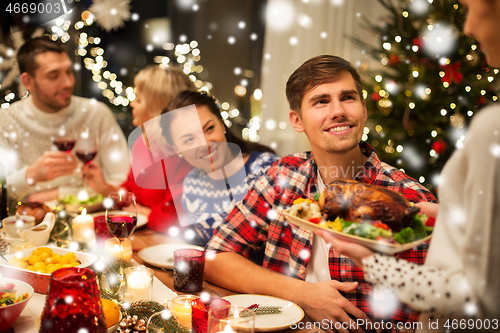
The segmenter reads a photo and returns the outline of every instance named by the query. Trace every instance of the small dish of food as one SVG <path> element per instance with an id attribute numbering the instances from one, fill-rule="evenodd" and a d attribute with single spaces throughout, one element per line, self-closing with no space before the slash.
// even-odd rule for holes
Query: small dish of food
<path id="1" fill-rule="evenodd" d="M 0 324 L 0 333 L 4 333 L 9 331 L 24 309 L 34 293 L 34 288 L 27 283 L 15 279 L 5 278 L 0 278 Z"/>
<path id="2" fill-rule="evenodd" d="M 50 281 L 51 273 L 58 269 L 68 267 L 87 267 L 93 264 L 98 257 L 88 253 L 55 247 L 36 247 L 19 251 L 13 254 L 6 255 L 5 257 L 8 261 L 8 265 L 0 262 L 0 271 L 4 277 L 14 278 L 25 282 L 29 284 L 34 288 L 35 292 L 46 294 Z"/>

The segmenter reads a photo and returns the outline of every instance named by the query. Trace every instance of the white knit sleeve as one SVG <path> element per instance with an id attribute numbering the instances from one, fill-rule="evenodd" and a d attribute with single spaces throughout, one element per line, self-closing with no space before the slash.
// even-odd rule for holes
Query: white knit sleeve
<path id="1" fill-rule="evenodd" d="M 393 291 L 402 302 L 407 304 L 413 309 L 422 312 L 428 312 L 436 318 L 445 317 L 451 315 L 465 313 L 467 304 L 475 304 L 475 299 L 471 289 L 467 280 L 462 272 L 455 270 L 443 270 L 421 265 L 414 264 L 402 259 L 376 254 L 368 259 L 364 264 L 365 279 L 369 282 L 379 287 Z"/>

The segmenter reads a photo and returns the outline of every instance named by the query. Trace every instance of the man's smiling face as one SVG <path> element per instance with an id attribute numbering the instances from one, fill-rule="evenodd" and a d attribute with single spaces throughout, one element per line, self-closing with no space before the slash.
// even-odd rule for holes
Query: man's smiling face
<path id="1" fill-rule="evenodd" d="M 306 92 L 302 101 L 300 114 L 296 119 L 296 130 L 306 134 L 314 151 L 324 151 L 330 153 L 338 153 L 347 152 L 358 146 L 362 136 L 365 122 L 367 117 L 366 108 L 361 98 L 353 78 L 349 72 L 343 71 L 331 82 L 321 84 Z"/>

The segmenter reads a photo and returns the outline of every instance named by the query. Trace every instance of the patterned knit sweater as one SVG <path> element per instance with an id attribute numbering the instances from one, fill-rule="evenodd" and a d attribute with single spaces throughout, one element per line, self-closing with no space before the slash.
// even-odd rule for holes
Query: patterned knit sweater
<path id="1" fill-rule="evenodd" d="M 261 175 L 265 174 L 269 168 L 279 157 L 274 154 L 266 152 L 254 152 L 249 157 L 244 166 L 234 174 L 225 179 L 217 180 L 212 179 L 202 170 L 197 168 L 190 171 L 184 180 L 183 187 L 182 203 L 185 210 L 188 214 L 192 229 L 196 232 L 198 240 L 194 242 L 204 246 L 211 237 L 214 229 L 224 221 L 228 214 L 238 202 L 242 200 L 249 190 Z"/>

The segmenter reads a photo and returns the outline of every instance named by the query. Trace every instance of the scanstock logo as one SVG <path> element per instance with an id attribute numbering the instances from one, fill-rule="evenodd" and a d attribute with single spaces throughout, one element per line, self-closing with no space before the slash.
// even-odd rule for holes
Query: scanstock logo
<path id="1" fill-rule="evenodd" d="M 31 29 L 46 23 L 66 14 L 71 13 L 72 9 L 77 5 L 77 0 L 3 0 L 0 10 L 3 12 L 2 14 L 7 16 L 11 27 L 14 32 L 22 31 Z"/>

